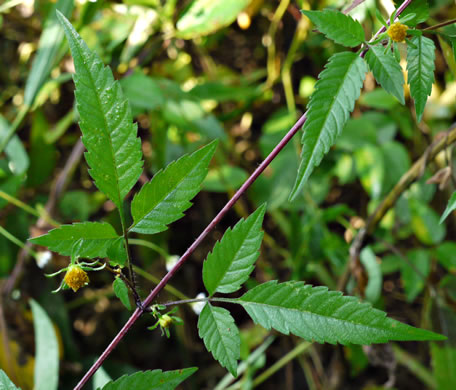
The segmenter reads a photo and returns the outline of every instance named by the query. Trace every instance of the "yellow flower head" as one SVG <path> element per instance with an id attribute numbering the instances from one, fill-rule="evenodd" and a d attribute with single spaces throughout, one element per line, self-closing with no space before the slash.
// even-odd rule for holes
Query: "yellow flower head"
<path id="1" fill-rule="evenodd" d="M 407 32 L 408 27 L 400 22 L 396 22 L 389 27 L 387 31 L 388 36 L 395 42 L 403 42 L 405 39 Z"/>
<path id="2" fill-rule="evenodd" d="M 88 284 L 89 282 L 89 278 L 87 274 L 80 266 L 76 265 L 70 265 L 66 273 L 64 278 L 64 282 L 75 292 L 80 288 Z"/>

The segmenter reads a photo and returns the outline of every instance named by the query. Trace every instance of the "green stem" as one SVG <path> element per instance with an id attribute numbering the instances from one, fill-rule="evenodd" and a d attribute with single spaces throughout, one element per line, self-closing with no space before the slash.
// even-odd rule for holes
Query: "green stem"
<path id="1" fill-rule="evenodd" d="M 38 254 L 34 251 L 28 247 L 21 241 L 1 226 L 0 227 L 0 234 L 24 250 L 36 259 L 38 258 Z"/>
<path id="2" fill-rule="evenodd" d="M 133 265 L 133 269 L 137 274 L 154 283 L 157 284 L 160 282 L 160 278 L 158 278 L 142 269 L 137 266 Z M 190 299 L 190 298 L 168 283 L 164 288 L 165 290 L 166 291 L 173 295 L 182 300 L 186 300 Z M 133 240 L 134 239 L 130 239 L 131 244 Z"/>
<path id="3" fill-rule="evenodd" d="M 133 239 L 129 238 L 129 243 L 133 245 L 143 246 L 153 250 L 159 254 L 163 257 L 166 258 L 170 256 L 164 249 L 157 245 L 151 242 L 145 240 L 139 239 Z"/>
<path id="4" fill-rule="evenodd" d="M 282 69 L 282 81 L 283 85 L 288 109 L 290 113 L 295 113 L 296 109 L 294 94 L 292 83 L 291 74 L 291 67 L 295 61 L 295 57 L 296 53 L 302 42 L 305 38 L 307 33 L 306 24 L 307 23 L 303 17 L 297 27 L 294 35 Z"/>
<path id="5" fill-rule="evenodd" d="M 279 360 L 260 375 L 253 380 L 253 388 L 256 387 L 262 383 L 275 373 L 292 360 L 307 350 L 307 349 L 313 344 L 309 342 L 303 341 L 294 348 L 288 353 Z"/>
<path id="6" fill-rule="evenodd" d="M 29 206 L 25 203 L 18 199 L 5 192 L 0 190 L 0 198 L 4 199 L 10 203 L 22 209 L 35 217 L 42 218 L 51 225 L 55 227 L 59 227 L 60 223 L 52 219 L 43 208 L 41 212 Z"/>
<path id="7" fill-rule="evenodd" d="M 240 363 L 237 370 L 238 378 L 246 371 L 248 367 L 252 365 L 269 347 L 276 338 L 277 337 L 273 335 L 269 335 L 259 347 L 255 349 L 252 353 L 249 354 L 248 358 Z M 227 387 L 234 379 L 232 375 L 228 373 L 218 384 L 213 390 L 223 390 L 227 388 Z"/>
<path id="8" fill-rule="evenodd" d="M 29 106 L 24 104 L 19 111 L 19 112 L 14 121 L 10 126 L 8 130 L 6 135 L 0 143 L 0 154 L 2 153 L 4 149 L 7 145 L 12 137 L 15 133 L 20 125 L 27 114 L 30 108 Z"/>
<path id="9" fill-rule="evenodd" d="M 398 363 L 406 367 L 414 374 L 425 384 L 427 388 L 432 389 L 437 389 L 437 383 L 432 373 L 412 356 L 412 355 L 405 351 L 395 344 L 392 344 L 393 350 Z"/>
<path id="10" fill-rule="evenodd" d="M 41 217 L 40 213 L 35 209 L 29 206 L 18 199 L 12 196 L 5 192 L 0 190 L 0 197 L 4 199 L 8 202 L 22 209 L 32 215 L 36 217 Z"/>

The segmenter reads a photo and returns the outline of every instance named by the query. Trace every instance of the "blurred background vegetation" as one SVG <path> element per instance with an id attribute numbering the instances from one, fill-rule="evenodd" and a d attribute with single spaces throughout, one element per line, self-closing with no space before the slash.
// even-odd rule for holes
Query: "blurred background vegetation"
<path id="1" fill-rule="evenodd" d="M 25 244 L 27 239 L 65 222 L 105 220 L 120 229 L 120 222 L 111 202 L 94 187 L 84 161 L 71 78 L 73 67 L 67 44 L 55 23 L 55 6 L 65 13 L 88 44 L 112 69 L 128 97 L 139 129 L 145 161 L 142 183 L 174 159 L 216 138 L 221 141 L 204 186 L 186 217 L 161 234 L 132 240 L 141 294 L 147 294 L 179 254 L 187 248 L 229 198 L 304 111 L 317 77 L 330 56 L 344 49 L 323 38 L 300 13 L 300 9 L 347 8 L 352 1 L 252 0 L 134 0 L 114 1 L 58 0 L 10 0 L 0 3 L 0 146 L 11 129 L 18 130 L 0 158 L 0 273 L 2 292 L 0 300 L 0 366 L 24 390 L 33 388 L 34 340 L 33 323 L 28 301 L 32 297 L 42 305 L 54 323 L 60 343 L 60 389 L 71 389 L 130 316 L 113 294 L 111 273 L 90 273 L 91 284 L 77 293 L 50 294 L 60 282 L 43 276 L 68 265 L 68 259 Z M 205 349 L 195 330 L 197 317 L 189 306 L 178 309 L 186 325 L 173 328 L 169 340 L 145 329 L 155 321 L 145 314 L 102 367 L 106 370 L 97 374 L 96 383 L 103 383 L 103 374 L 115 378 L 140 369 L 201 367 L 181 388 L 192 389 L 337 389 L 381 388 L 386 381 L 401 389 L 456 389 L 456 270 L 455 215 L 439 225 L 439 219 L 455 187 L 451 147 L 423 164 L 414 183 L 403 189 L 395 206 L 390 208 L 361 252 L 359 269 L 350 268 L 349 246 L 375 208 L 435 140 L 442 138 L 455 122 L 456 66 L 452 40 L 432 35 L 437 47 L 436 80 L 421 123 L 417 123 L 406 85 L 406 107 L 378 87 L 369 73 L 360 99 L 340 139 L 313 174 L 300 198 L 290 204 L 287 199 L 296 175 L 299 152 L 299 135 L 286 147 L 172 281 L 160 301 L 194 297 L 203 290 L 201 275 L 202 261 L 226 228 L 267 200 L 268 208 L 262 252 L 249 287 L 268 280 L 301 280 L 362 297 L 398 320 L 447 334 L 449 343 L 405 343 L 371 347 L 318 345 L 268 332 L 252 324 L 241 309 L 233 312 L 242 329 L 241 359 L 247 364 L 235 385 Z M 349 13 L 364 25 L 367 38 L 381 27 L 374 14 L 377 6 L 386 17 L 395 7 L 391 1 L 366 0 Z M 456 17 L 454 1 L 430 0 L 430 17 L 424 28 Z M 456 34 L 454 26 L 444 27 L 449 37 Z M 405 68 L 405 50 L 404 46 L 401 65 Z"/>

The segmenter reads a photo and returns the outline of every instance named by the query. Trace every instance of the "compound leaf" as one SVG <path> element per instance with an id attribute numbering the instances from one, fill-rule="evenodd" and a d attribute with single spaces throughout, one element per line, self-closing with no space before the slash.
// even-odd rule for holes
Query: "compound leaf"
<path id="1" fill-rule="evenodd" d="M 128 390 L 132 389 L 139 390 L 173 390 L 181 383 L 195 372 L 198 371 L 196 367 L 189 368 L 171 371 L 166 371 L 164 372 L 160 370 L 137 372 L 131 375 L 125 375 L 115 381 L 107 383 L 101 390 Z"/>
<path id="2" fill-rule="evenodd" d="M 403 104 L 405 104 L 403 85 L 404 85 L 404 79 L 402 69 L 389 50 L 386 54 L 385 49 L 381 46 L 372 46 L 366 54 L 365 58 L 369 66 L 369 67 L 378 83 L 388 92 L 394 96 Z"/>
<path id="3" fill-rule="evenodd" d="M 411 39 L 412 45 L 407 45 L 407 60 L 408 82 L 410 85 L 410 93 L 415 102 L 415 106 L 417 121 L 420 123 L 426 103 L 428 97 L 431 93 L 432 85 L 434 81 L 435 57 L 435 46 L 432 40 L 423 36 L 413 36 Z"/>
<path id="4" fill-rule="evenodd" d="M 259 255 L 259 250 L 263 236 L 261 229 L 263 219 L 266 208 L 263 204 L 252 214 L 247 219 L 239 221 L 232 230 L 228 228 L 221 240 L 216 243 L 214 247 L 213 252 L 208 255 L 206 260 L 203 265 L 203 282 L 211 297 L 215 292 L 230 293 L 237 291 L 240 287 L 248 278 L 254 267 L 254 263 Z"/>
<path id="5" fill-rule="evenodd" d="M 167 230 L 167 225 L 177 220 L 183 216 L 183 212 L 193 204 L 189 201 L 199 192 L 201 184 L 208 172 L 208 166 L 217 145 L 217 141 L 214 141 L 190 155 L 185 155 L 176 161 L 169 164 L 165 169 L 160 171 L 154 176 L 150 182 L 145 184 L 135 196 L 132 202 L 131 209 L 134 222 L 129 230 L 135 232 L 146 234 L 153 234 Z"/>
<path id="6" fill-rule="evenodd" d="M 118 237 L 117 233 L 111 225 L 107 223 L 93 222 L 84 222 L 82 223 L 75 223 L 71 225 L 63 225 L 58 228 L 50 230 L 48 233 L 30 240 L 32 243 L 48 247 L 52 251 L 57 252 L 63 255 L 70 256 L 75 243 L 79 241 L 78 246 L 79 248 L 77 256 L 86 258 L 107 257 L 107 250 Z"/>
<path id="7" fill-rule="evenodd" d="M 315 91 L 309 100 L 307 118 L 303 128 L 301 162 L 299 167 L 296 181 L 289 199 L 295 198 L 315 167 L 320 163 L 324 155 L 334 143 L 337 137 L 341 133 L 359 95 L 367 69 L 364 60 L 352 52 L 342 52 L 332 56 L 329 60 L 325 70 L 320 74 L 319 79 L 315 86 Z"/>
<path id="8" fill-rule="evenodd" d="M 350 16 L 334 10 L 312 11 L 302 10 L 301 12 L 307 16 L 317 27 L 319 31 L 326 35 L 326 37 L 332 40 L 336 43 L 349 47 L 356 47 L 365 41 L 365 34 L 362 25 Z"/>
<path id="9" fill-rule="evenodd" d="M 391 340 L 442 340 L 446 337 L 429 331 L 415 328 L 386 317 L 386 313 L 373 308 L 369 303 L 362 303 L 355 297 L 343 296 L 341 292 L 330 291 L 325 287 L 313 287 L 300 282 L 289 282 L 278 284 L 276 280 L 259 285 L 249 291 L 237 300 L 245 309 L 254 321 L 269 330 L 273 328 L 285 334 L 292 333 L 307 340 L 314 340 L 321 343 L 361 344 L 382 343 Z"/>
<path id="10" fill-rule="evenodd" d="M 133 123 L 129 104 L 123 95 L 120 85 L 113 77 L 111 70 L 104 66 L 98 55 L 90 50 L 69 22 L 61 13 L 57 12 L 59 20 L 63 27 L 70 46 L 76 72 L 73 77 L 76 88 L 75 93 L 80 120 L 79 124 L 83 135 L 82 140 L 87 149 L 85 157 L 90 168 L 89 172 L 99 190 L 106 194 L 118 208 L 123 217 L 123 199 L 135 184 L 141 173 L 143 164 L 142 159 L 141 142 L 137 135 L 137 126 Z"/>
<path id="11" fill-rule="evenodd" d="M 237 377 L 237 361 L 240 356 L 240 340 L 239 331 L 229 311 L 220 307 L 215 307 L 207 303 L 204 307 L 200 314 L 198 322 L 199 336 L 202 338 L 207 349 L 220 364 L 228 369 L 233 376 Z"/>

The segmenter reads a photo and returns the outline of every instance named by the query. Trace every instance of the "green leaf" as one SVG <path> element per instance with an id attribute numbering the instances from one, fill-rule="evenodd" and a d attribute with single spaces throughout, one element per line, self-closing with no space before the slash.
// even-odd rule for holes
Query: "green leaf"
<path id="1" fill-rule="evenodd" d="M 160 370 L 144 371 L 137 372 L 131 375 L 125 375 L 113 382 L 110 382 L 103 387 L 102 390 L 132 390 L 130 389 L 139 390 L 173 390 L 181 383 L 195 372 L 198 371 L 196 367 L 189 368 L 171 371 L 166 371 L 164 372 Z"/>
<path id="2" fill-rule="evenodd" d="M 56 10 L 58 10 L 68 18 L 74 8 L 74 0 L 59 0 L 50 10 L 47 18 L 44 24 L 43 31 L 40 37 L 37 53 L 34 59 L 26 84 L 24 94 L 24 103 L 29 106 L 32 105 L 39 90 L 48 77 L 58 56 L 63 38 L 63 31 L 57 20 Z"/>
<path id="3" fill-rule="evenodd" d="M 303 128 L 301 162 L 295 184 L 289 198 L 294 199 L 305 183 L 313 170 L 321 161 L 344 127 L 359 95 L 367 69 L 364 60 L 352 52 L 342 52 L 334 55 L 330 58 L 325 70 L 320 75 L 315 87 L 315 91 L 309 101 L 307 119 Z"/>
<path id="4" fill-rule="evenodd" d="M 415 249 L 407 252 L 407 257 L 408 263 L 404 261 L 402 263 L 401 275 L 404 283 L 404 288 L 408 302 L 413 302 L 423 289 L 425 285 L 427 277 L 430 271 L 430 265 L 431 261 L 429 252 L 422 249 Z"/>
<path id="5" fill-rule="evenodd" d="M 455 257 L 456 249 L 456 243 L 451 241 L 444 242 L 434 249 L 434 256 L 442 266 L 446 268 L 449 273 L 456 274 L 456 255 Z"/>
<path id="6" fill-rule="evenodd" d="M 403 84 L 404 86 L 404 79 L 402 69 L 399 64 L 388 50 L 387 54 L 382 46 L 372 46 L 366 54 L 365 58 L 368 65 L 378 83 L 387 91 L 398 99 L 403 104 L 405 104 Z"/>
<path id="7" fill-rule="evenodd" d="M 186 39 L 191 39 L 200 36 L 212 33 L 232 23 L 240 12 L 250 3 L 250 0 L 194 0 L 188 9 L 179 19 L 176 24 L 178 37 Z"/>
<path id="8" fill-rule="evenodd" d="M 208 255 L 203 265 L 203 282 L 211 297 L 215 292 L 230 293 L 237 291 L 240 287 L 248 278 L 254 268 L 254 264 L 259 255 L 259 250 L 263 236 L 261 228 L 266 208 L 265 203 L 246 219 L 241 219 L 232 230 L 228 228 L 221 240 L 216 243 L 214 247 L 213 252 Z"/>
<path id="9" fill-rule="evenodd" d="M 185 155 L 176 161 L 172 162 L 164 169 L 155 174 L 151 181 L 145 184 L 135 196 L 132 202 L 131 209 L 134 222 L 129 230 L 135 232 L 146 234 L 153 234 L 167 230 L 167 225 L 179 219 L 185 214 L 182 213 L 193 204 L 189 201 L 199 192 L 201 184 L 208 172 L 208 166 L 217 146 L 217 141 L 214 141 L 190 155 Z"/>
<path id="10" fill-rule="evenodd" d="M 212 353 L 213 357 L 235 377 L 237 376 L 237 361 L 240 356 L 240 340 L 239 331 L 229 311 L 220 307 L 215 307 L 207 303 L 204 307 L 200 314 L 198 322 L 199 335 L 203 340 L 208 351 Z"/>
<path id="11" fill-rule="evenodd" d="M 317 11 L 310 11 L 302 10 L 301 12 L 307 16 L 317 27 L 319 31 L 326 35 L 326 37 L 332 40 L 336 43 L 349 47 L 355 47 L 364 42 L 365 36 L 363 28 L 361 24 L 348 15 L 346 15 L 338 11 L 327 9 L 329 10 Z"/>
<path id="12" fill-rule="evenodd" d="M 5 372 L 1 369 L 0 370 L 0 389 L 3 390 L 20 390 L 20 388 L 16 387 L 13 382 L 9 379 Z"/>
<path id="13" fill-rule="evenodd" d="M 410 93 L 415 102 L 415 106 L 417 121 L 420 123 L 426 103 L 428 97 L 431 93 L 432 85 L 434 81 L 435 57 L 435 46 L 432 40 L 423 36 L 414 36 L 410 39 L 415 48 L 411 45 L 407 45 L 407 60 L 408 82 L 410 85 Z"/>
<path id="14" fill-rule="evenodd" d="M 129 310 L 131 310 L 131 304 L 130 302 L 128 288 L 124 281 L 119 277 L 116 277 L 116 278 L 113 283 L 113 289 L 115 294 L 120 300 L 125 307 Z"/>
<path id="15" fill-rule="evenodd" d="M 95 373 L 93 377 L 93 389 L 103 388 L 102 387 L 112 380 L 110 376 L 103 368 L 104 367 L 99 367 Z"/>
<path id="16" fill-rule="evenodd" d="M 431 352 L 433 372 L 438 385 L 438 390 L 454 390 L 456 387 L 456 370 L 454 369 L 456 366 L 456 348 L 449 343 L 441 346 L 437 345 L 437 343 L 431 343 Z"/>
<path id="17" fill-rule="evenodd" d="M 450 198 L 450 200 L 449 200 L 446 208 L 440 219 L 440 225 L 451 213 L 451 212 L 455 210 L 456 208 L 456 191 L 455 191 Z"/>
<path id="18" fill-rule="evenodd" d="M 383 281 L 381 269 L 374 252 L 370 246 L 366 246 L 360 253 L 360 259 L 367 272 L 368 278 L 368 282 L 365 291 L 365 296 L 368 301 L 374 304 L 379 298 L 381 294 Z"/>
<path id="19" fill-rule="evenodd" d="M 87 46 L 64 16 L 58 12 L 58 17 L 63 27 L 70 45 L 76 71 L 74 78 L 76 89 L 75 93 L 80 120 L 79 124 L 83 135 L 82 140 L 87 149 L 85 156 L 90 169 L 89 171 L 98 189 L 107 195 L 118 208 L 123 219 L 123 199 L 135 184 L 142 171 L 142 159 L 141 142 L 137 135 L 137 126 L 133 124 L 129 104 L 124 97 L 119 83 L 114 80 L 111 70 L 104 66 L 97 54 L 89 50 Z"/>
<path id="20" fill-rule="evenodd" d="M 370 304 L 360 302 L 356 297 L 348 296 L 343 296 L 341 292 L 333 291 L 328 291 L 326 287 L 313 287 L 300 282 L 289 282 L 278 284 L 274 280 L 260 285 L 247 292 L 236 302 L 242 305 L 254 321 L 267 329 L 274 329 L 285 334 L 292 333 L 307 340 L 315 340 L 316 342 L 364 344 L 381 343 L 391 340 L 442 340 L 446 337 L 429 331 L 415 328 L 386 317 L 386 313 L 373 308 Z"/>
<path id="21" fill-rule="evenodd" d="M 117 265 L 124 266 L 128 258 L 125 246 L 125 241 L 124 237 L 119 237 L 112 241 L 106 251 L 107 256 L 112 264 Z"/>
<path id="22" fill-rule="evenodd" d="M 81 249 L 78 255 L 79 257 L 92 258 L 99 257 L 103 258 L 107 256 L 107 250 L 109 247 L 118 236 L 113 227 L 109 223 L 91 222 L 86 222 L 82 223 L 77 223 L 70 225 L 63 225 L 58 228 L 50 230 L 47 234 L 29 240 L 35 244 L 45 246 L 51 250 L 67 256 L 71 255 L 73 246 L 77 241 L 81 240 Z"/>
<path id="23" fill-rule="evenodd" d="M 416 236 L 423 244 L 430 245 L 434 245 L 440 243 L 444 238 L 446 233 L 446 229 L 445 225 L 439 224 L 439 217 L 437 213 L 424 202 L 411 198 L 409 201 L 412 216 L 410 226 Z"/>
<path id="24" fill-rule="evenodd" d="M 33 316 L 35 339 L 35 357 L 34 380 L 34 390 L 57 390 L 58 386 L 59 366 L 59 348 L 56 333 L 53 325 L 50 319 L 42 307 L 35 300 L 30 300 Z"/>
<path id="25" fill-rule="evenodd" d="M 15 175 L 21 175 L 26 172 L 29 166 L 29 158 L 26 152 L 22 143 L 17 135 L 13 135 L 5 148 L 5 153 L 9 162 L 8 166 L 11 171 Z M 8 131 L 11 125 L 4 117 L 0 115 L 0 144 L 4 143 L 4 139 L 8 136 Z"/>

